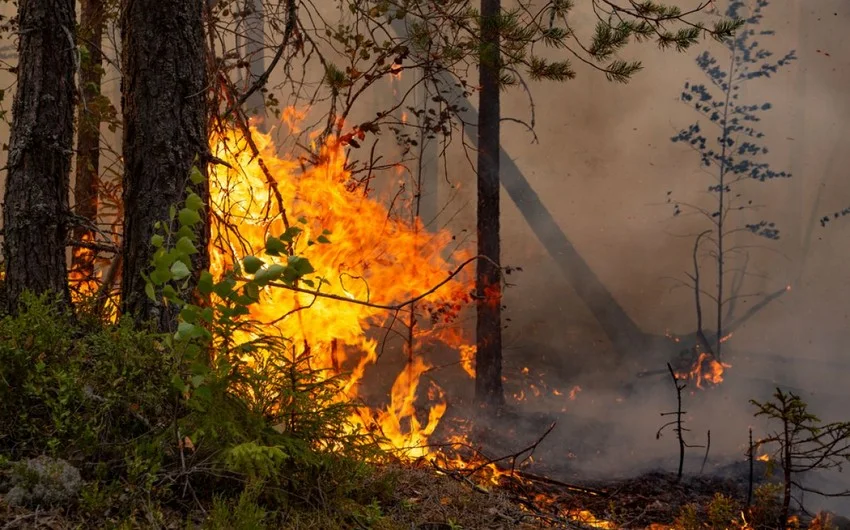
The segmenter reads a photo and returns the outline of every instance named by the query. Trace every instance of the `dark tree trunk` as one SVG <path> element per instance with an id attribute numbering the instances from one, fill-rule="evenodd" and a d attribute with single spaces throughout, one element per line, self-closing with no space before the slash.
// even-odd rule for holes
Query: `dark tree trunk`
<path id="1" fill-rule="evenodd" d="M 78 125 L 76 171 L 76 178 L 74 192 L 76 214 L 94 224 L 97 222 L 100 160 L 99 154 L 100 130 L 102 111 L 101 83 L 103 71 L 102 64 L 103 58 L 101 50 L 104 26 L 104 8 L 102 0 L 82 0 L 81 5 L 81 14 L 79 40 L 88 52 L 83 60 L 80 69 L 81 100 L 78 105 Z M 92 248 L 78 247 L 72 252 L 71 275 L 73 279 L 85 282 L 94 278 L 94 261 L 97 253 Z M 95 234 L 87 227 L 78 224 L 73 233 L 73 238 L 78 241 L 95 241 Z"/>
<path id="2" fill-rule="evenodd" d="M 145 283 L 141 275 L 149 268 L 154 250 L 150 244 L 155 221 L 168 221 L 169 207 L 182 202 L 189 183 L 189 173 L 197 157 L 200 170 L 204 171 L 208 151 L 206 89 L 207 84 L 203 22 L 204 0 L 123 0 L 121 20 L 124 77 L 122 87 L 124 130 L 123 152 L 125 167 L 124 180 L 124 226 L 122 291 L 124 312 L 132 315 L 140 323 L 153 321 L 159 330 L 172 330 L 176 324 L 176 311 L 150 299 L 145 295 Z M 204 223 L 199 248 L 205 257 L 209 230 L 208 223 Z M 197 190 L 201 196 L 207 198 L 207 190 Z"/>
<path id="3" fill-rule="evenodd" d="M 500 0 L 481 0 L 482 42 L 479 71 L 480 77 L 477 172 L 477 234 L 478 254 L 489 259 L 479 259 L 477 265 L 476 290 L 478 294 L 476 338 L 477 347 L 475 399 L 479 405 L 498 406 L 504 403 L 502 380 L 501 298 L 500 253 L 500 96 L 499 77 L 500 73 L 499 32 L 497 21 L 501 9 Z"/>
<path id="4" fill-rule="evenodd" d="M 20 29 L 18 79 L 13 106 L 14 121 L 11 126 L 4 207 L 4 251 L 7 301 L 10 311 L 16 311 L 22 294 L 26 289 L 35 293 L 56 292 L 67 304 L 69 297 L 65 249 L 66 245 L 69 181 L 74 129 L 73 117 L 75 96 L 74 77 L 77 52 L 75 45 L 75 0 L 20 0 L 18 12 Z"/>

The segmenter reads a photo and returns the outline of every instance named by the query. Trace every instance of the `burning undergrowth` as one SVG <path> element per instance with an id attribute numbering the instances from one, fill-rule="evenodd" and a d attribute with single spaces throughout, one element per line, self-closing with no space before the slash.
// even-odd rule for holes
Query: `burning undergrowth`
<path id="1" fill-rule="evenodd" d="M 277 234 L 283 263 L 294 250 L 308 259 L 318 283 L 305 282 L 297 290 L 268 288 L 262 295 L 265 303 L 256 305 L 250 316 L 272 332 L 288 338 L 293 356 L 309 358 L 312 367 L 336 376 L 347 374 L 341 399 L 360 400 L 361 384 L 366 371 L 383 354 L 383 340 L 405 333 L 405 362 L 389 392 L 389 402 L 379 407 L 363 406 L 352 422 L 363 429 L 378 431 L 387 441 L 386 448 L 399 451 L 412 458 L 427 454 L 427 442 L 445 411 L 444 391 L 435 383 L 421 378 L 431 367 L 424 351 L 437 341 L 460 349 L 462 338 L 450 325 L 469 298 L 469 272 L 464 267 L 473 261 L 460 250 L 444 258 L 452 238 L 447 232 L 431 234 L 417 222 L 410 224 L 398 218 L 379 201 L 352 191 L 352 176 L 345 166 L 344 145 L 333 140 L 317 148 L 318 155 L 312 164 L 277 157 L 270 137 L 254 131 L 252 142 L 232 131 L 214 139 L 214 153 L 228 164 L 217 166 L 211 176 L 211 192 L 215 219 L 211 245 L 212 273 L 219 275 L 238 264 L 243 257 L 267 252 L 268 236 Z M 424 415 L 417 414 L 417 401 L 426 396 L 429 404 Z M 254 143 L 258 156 L 249 147 Z"/>

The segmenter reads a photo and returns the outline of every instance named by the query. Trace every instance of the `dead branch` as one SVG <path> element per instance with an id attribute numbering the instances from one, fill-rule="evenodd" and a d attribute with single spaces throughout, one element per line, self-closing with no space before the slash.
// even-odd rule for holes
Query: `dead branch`
<path id="1" fill-rule="evenodd" d="M 491 261 L 487 256 L 475 256 L 468 259 L 462 263 L 443 280 L 428 290 L 414 297 L 400 303 L 391 305 L 379 304 L 350 298 L 329 293 L 322 293 L 318 291 L 320 287 L 314 290 L 301 288 L 296 286 L 286 284 L 279 282 L 269 282 L 268 285 L 294 291 L 343 302 L 375 308 L 396 311 L 423 299 L 436 291 L 455 277 L 469 264 L 480 259 Z M 244 278 L 239 278 L 244 281 Z"/>

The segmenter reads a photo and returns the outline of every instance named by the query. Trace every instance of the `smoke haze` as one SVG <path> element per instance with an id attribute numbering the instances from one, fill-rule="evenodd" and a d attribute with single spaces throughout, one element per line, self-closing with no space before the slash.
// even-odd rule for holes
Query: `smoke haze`
<path id="1" fill-rule="evenodd" d="M 850 420 L 847 351 L 850 278 L 847 265 L 850 219 L 836 220 L 821 228 L 820 217 L 850 206 L 847 87 L 850 83 L 850 51 L 844 42 L 850 11 L 846 1 L 790 2 L 774 0 L 765 10 L 761 29 L 775 29 L 776 35 L 762 40 L 778 56 L 795 49 L 798 59 L 772 77 L 747 82 L 740 96 L 744 102 L 773 104 L 759 125 L 770 151 L 765 158 L 777 170 L 788 170 L 794 177 L 763 183 L 747 183 L 740 189 L 762 207 L 733 218 L 733 222 L 775 221 L 781 232 L 777 242 L 739 233 L 735 242 L 764 246 L 749 250 L 748 277 L 741 293 L 771 293 L 790 285 L 790 289 L 754 315 L 729 339 L 723 360 L 731 364 L 720 387 L 699 391 L 691 385 L 685 393 L 690 442 L 700 444 L 711 429 L 710 466 L 743 458 L 749 425 L 761 436 L 766 426 L 753 418 L 748 399 L 767 400 L 776 385 L 799 393 L 823 420 Z M 711 177 L 702 173 L 697 153 L 670 138 L 700 117 L 678 98 L 684 83 L 705 81 L 694 57 L 707 49 L 725 58 L 724 47 L 706 40 L 687 53 L 661 52 L 653 44 L 631 45 L 623 57 L 642 60 L 645 68 L 626 86 L 607 82 L 602 74 L 577 65 L 578 78 L 563 84 L 530 84 L 537 140 L 518 122 L 503 122 L 503 148 L 516 163 L 577 252 L 643 332 L 661 337 L 668 333 L 685 336 L 695 332 L 693 291 L 676 285 L 692 268 L 693 236 L 709 226 L 698 215 L 673 216 L 668 191 L 681 202 L 706 204 Z M 675 471 L 676 447 L 672 430 L 656 440 L 657 428 L 667 420 L 658 415 L 675 409 L 675 394 L 664 364 L 677 352 L 675 345 L 649 352 L 637 345 L 626 360 L 617 357 L 605 333 L 507 194 L 502 193 L 502 264 L 523 268 L 507 278 L 514 285 L 506 290 L 505 373 L 509 397 L 524 390 L 527 400 L 516 407 L 530 418 L 517 432 L 516 445 L 532 440 L 548 426 L 536 412 L 559 419 L 557 429 L 541 448 L 543 463 L 588 476 L 619 476 L 659 467 Z M 432 226 L 448 226 L 465 246 L 473 246 L 475 224 L 474 173 L 456 135 L 441 166 L 438 203 L 441 210 Z M 529 95 L 520 87 L 503 94 L 503 116 L 531 122 Z M 457 374 L 436 374 L 454 400 L 469 400 L 472 385 Z M 384 85 L 351 118 L 352 122 L 373 117 L 393 93 Z M 807 496 L 808 508 L 827 507 L 847 513 L 849 501 L 824 502 Z M 400 177 L 390 175 L 377 187 L 390 197 Z M 578 5 L 574 25 L 585 28 L 592 15 Z M 761 298 L 739 299 L 735 315 L 739 316 Z M 687 470 L 697 472 L 703 453 L 695 448 Z M 714 309 L 706 299 L 706 330 L 713 330 Z M 281 149 L 294 148 L 285 128 L 280 128 Z M 0 88 L 13 86 L 13 79 L 0 71 Z M 662 371 L 659 375 L 636 377 L 641 370 Z M 10 110 L 12 91 L 7 91 L 3 107 Z M 544 396 L 536 398 L 528 383 L 534 383 Z M 1 126 L 0 139 L 8 143 L 8 128 Z M 284 91 L 280 97 L 284 105 L 295 100 Z M 706 271 L 705 285 L 713 286 L 714 275 Z M 571 401 L 567 395 L 576 385 L 582 388 Z M 304 123 L 325 112 L 317 108 Z M 847 477 L 836 484 L 850 488 Z M 114 82 L 104 92 L 115 94 Z"/>

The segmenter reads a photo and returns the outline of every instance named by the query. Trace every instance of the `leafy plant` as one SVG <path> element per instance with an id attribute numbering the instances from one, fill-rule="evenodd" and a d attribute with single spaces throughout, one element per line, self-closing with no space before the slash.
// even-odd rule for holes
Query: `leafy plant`
<path id="1" fill-rule="evenodd" d="M 349 492 L 365 471 L 359 461 L 380 459 L 381 453 L 372 434 L 360 432 L 349 420 L 356 408 L 341 391 L 342 379 L 311 368 L 309 354 L 296 356 L 287 338 L 269 334 L 251 319 L 252 308 L 261 303 L 263 290 L 300 285 L 315 286 L 324 280 L 309 278 L 315 272 L 309 261 L 295 253 L 296 237 L 303 229 L 289 225 L 281 235 L 267 237 L 264 257 L 246 256 L 218 279 L 206 270 L 198 272 L 197 293 L 190 290 L 188 278 L 195 273 L 192 257 L 198 251 L 194 226 L 200 222 L 203 201 L 191 190 L 181 208 L 172 208 L 169 222 L 159 223 L 151 243 L 157 248 L 146 281 L 148 295 L 156 300 L 159 292 L 162 304 L 179 308 L 177 332 L 161 336 L 175 363 L 171 384 L 178 404 L 189 412 L 178 417 L 173 427 L 173 443 L 180 448 L 182 462 L 188 453 L 211 452 L 227 469 L 247 478 L 249 484 L 267 484 L 270 491 L 284 492 L 298 490 L 301 498 L 310 498 L 312 485 L 324 484 L 320 493 L 327 496 L 329 487 L 338 487 L 338 492 Z M 328 232 L 305 244 L 329 244 Z M 199 182 L 201 172 L 193 170 L 192 181 Z"/>

